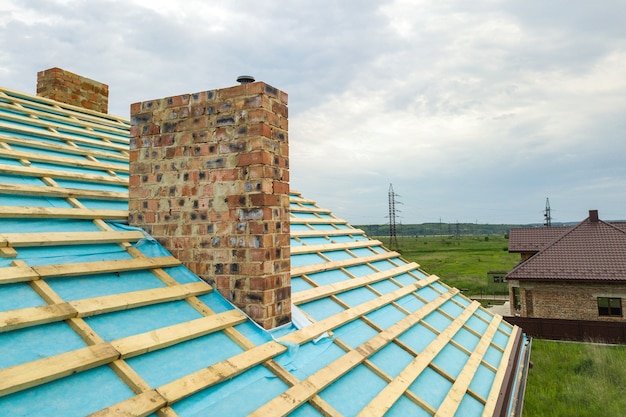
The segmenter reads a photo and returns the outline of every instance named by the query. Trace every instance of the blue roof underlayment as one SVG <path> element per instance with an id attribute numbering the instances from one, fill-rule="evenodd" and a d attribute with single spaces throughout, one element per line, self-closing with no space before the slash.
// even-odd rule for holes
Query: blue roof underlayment
<path id="1" fill-rule="evenodd" d="M 377 414 L 377 407 L 392 394 L 385 416 L 457 415 L 471 417 L 492 414 L 512 360 L 514 377 L 524 364 L 522 354 L 516 356 L 527 340 L 518 328 L 507 323 L 374 240 L 295 192 L 291 193 L 291 252 L 294 322 L 270 332 L 263 330 L 172 257 L 158 242 L 146 235 L 115 242 L 50 243 L 44 247 L 38 239 L 42 234 L 112 232 L 138 232 L 124 223 L 127 200 L 115 193 L 127 193 L 127 161 L 119 145 L 128 143 L 129 122 L 4 89 L 0 91 L 0 208 L 4 214 L 0 218 L 0 368 L 0 409 L 3 415 L 44 416 L 82 416 L 101 411 L 101 415 L 114 415 L 122 409 L 143 415 L 182 416 L 226 416 L 287 414 L 301 416 Z M 49 194 L 60 189 L 106 192 L 104 197 Z M 107 268 L 112 263 L 147 260 L 159 263 L 155 266 Z M 197 324 L 211 317 L 229 321 L 222 325 Z M 12 244 L 19 234 L 28 234 L 33 241 Z M 83 209 L 95 209 L 93 217 L 76 218 Z M 407 386 L 388 395 L 386 391 L 406 380 Z M 100 215 L 112 213 L 120 219 L 103 221 Z M 25 214 L 24 208 L 38 208 L 40 215 Z M 70 210 L 66 218 L 53 213 L 56 209 Z M 187 295 L 168 295 L 177 290 L 194 292 Z M 79 272 L 62 272 L 87 263 Z M 508 416 L 513 411 L 512 402 L 504 407 Z M 68 165 L 66 158 L 76 159 L 77 165 Z M 173 334 L 171 342 L 158 343 Z M 77 164 L 90 161 L 89 168 Z M 200 381 L 198 388 L 187 388 Z M 521 344 L 512 343 L 521 336 Z"/>

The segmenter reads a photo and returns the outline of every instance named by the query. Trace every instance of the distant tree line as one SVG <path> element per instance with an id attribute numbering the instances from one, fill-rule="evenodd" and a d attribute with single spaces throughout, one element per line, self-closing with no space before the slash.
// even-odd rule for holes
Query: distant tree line
<path id="1" fill-rule="evenodd" d="M 466 235 L 508 235 L 510 228 L 537 226 L 535 225 L 503 224 L 453 223 L 424 223 L 420 224 L 398 224 L 396 230 L 398 236 L 424 236 L 443 235 L 447 236 Z M 375 224 L 373 225 L 354 225 L 354 227 L 364 230 L 368 236 L 384 236 L 389 235 L 389 225 L 382 224 L 380 225 Z"/>

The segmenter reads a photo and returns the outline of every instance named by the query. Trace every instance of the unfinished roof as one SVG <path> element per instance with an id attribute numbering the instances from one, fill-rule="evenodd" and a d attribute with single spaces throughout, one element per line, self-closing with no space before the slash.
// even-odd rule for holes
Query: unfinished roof
<path id="1" fill-rule="evenodd" d="M 626 232 L 623 227 L 623 223 L 612 224 L 597 219 L 587 218 L 575 227 L 571 227 L 555 240 L 546 245 L 535 255 L 519 265 L 507 275 L 507 279 L 534 280 L 613 281 L 626 281 Z"/>
<path id="2" fill-rule="evenodd" d="M 527 358 L 526 338 L 518 327 L 509 324 L 413 264 L 294 191 L 291 195 L 291 243 L 293 323 L 270 332 L 263 330 L 168 253 L 160 244 L 138 229 L 127 226 L 128 121 L 8 90 L 0 89 L 0 353 L 0 408 L 16 415 L 97 415 L 224 416 L 321 415 L 476 416 L 511 415 L 516 392 L 523 389 L 521 366 Z"/>

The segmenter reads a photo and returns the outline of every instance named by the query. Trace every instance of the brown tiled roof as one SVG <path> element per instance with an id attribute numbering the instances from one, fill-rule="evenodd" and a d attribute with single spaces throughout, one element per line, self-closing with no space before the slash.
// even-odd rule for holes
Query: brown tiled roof
<path id="1" fill-rule="evenodd" d="M 588 218 L 576 226 L 571 228 L 528 260 L 520 264 L 508 274 L 507 279 L 546 280 L 563 280 L 626 281 L 626 229 L 625 224 L 611 224 L 600 220 L 593 222 Z"/>
<path id="2" fill-rule="evenodd" d="M 538 252 L 544 247 L 555 240 L 562 235 L 573 228 L 573 226 L 560 226 L 556 227 L 540 227 L 510 228 L 508 250 L 515 253 L 522 252 Z"/>

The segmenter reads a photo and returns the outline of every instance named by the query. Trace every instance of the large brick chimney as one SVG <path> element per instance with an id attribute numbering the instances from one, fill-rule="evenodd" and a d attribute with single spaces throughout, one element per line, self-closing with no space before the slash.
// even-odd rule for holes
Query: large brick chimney
<path id="1" fill-rule="evenodd" d="M 221 293 L 261 325 L 268 329 L 289 322 L 291 318 L 289 188 L 287 117 L 287 94 L 262 82 L 253 82 L 234 87 L 135 103 L 131 107 L 130 196 L 130 223 L 144 228 L 197 275 L 216 286 Z"/>
<path id="2" fill-rule="evenodd" d="M 43 97 L 84 108 L 104 113 L 108 113 L 108 85 L 90 79 L 59 68 L 54 67 L 37 73 L 37 95 Z"/>

